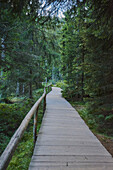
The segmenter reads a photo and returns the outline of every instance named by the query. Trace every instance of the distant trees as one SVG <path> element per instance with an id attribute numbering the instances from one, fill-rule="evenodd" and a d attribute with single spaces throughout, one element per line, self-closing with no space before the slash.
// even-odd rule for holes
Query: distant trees
<path id="1" fill-rule="evenodd" d="M 106 1 L 101 0 L 100 2 L 95 1 L 90 4 L 89 5 L 90 15 L 88 15 L 88 20 L 89 20 L 86 37 L 87 39 L 87 44 L 86 42 L 88 54 L 87 55 L 87 60 L 88 68 L 86 72 L 87 73 L 86 84 L 86 91 L 90 96 L 91 99 L 89 104 L 89 108 L 88 108 L 90 113 L 94 112 L 97 121 L 100 122 L 100 129 L 102 130 L 107 128 L 111 129 L 113 125 L 113 111 L 112 113 L 113 105 L 113 76 L 112 72 L 113 68 L 112 62 L 113 58 L 113 53 L 112 32 L 112 25 L 113 13 L 111 9 L 111 6 L 113 6 L 113 2 L 112 1 L 104 0 Z"/>
<path id="2" fill-rule="evenodd" d="M 80 11 L 82 9 L 73 7 L 71 10 L 66 13 L 65 14 L 65 18 L 63 23 L 62 30 L 61 35 L 62 33 L 61 42 L 61 52 L 63 66 L 62 64 L 62 72 L 69 86 L 68 93 L 70 93 L 70 97 L 68 94 L 68 97 L 75 98 L 81 98 L 83 101 L 84 91 L 84 63 L 85 51 L 84 32 L 85 27 L 84 18 L 84 11 L 80 12 Z"/>
<path id="3" fill-rule="evenodd" d="M 6 98 L 8 94 L 19 95 L 25 94 L 32 98 L 32 90 L 41 86 L 41 82 L 52 78 L 56 80 L 64 78 L 63 79 L 67 81 L 68 86 L 66 90 L 68 95 L 68 98 L 87 101 L 88 111 L 89 115 L 93 113 L 97 122 L 100 122 L 100 129 L 102 129 L 113 126 L 113 111 L 112 113 L 113 105 L 113 64 L 112 66 L 113 58 L 113 36 L 112 30 L 113 26 L 112 22 L 113 18 L 113 9 L 112 11 L 113 4 L 112 0 L 91 1 L 87 0 L 79 1 L 81 0 L 74 1 L 70 0 L 67 5 L 67 1 L 46 1 L 45 5 L 34 0 L 30 1 L 27 0 L 23 2 L 14 0 L 9 1 L 5 0 L 0 2 L 1 7 L 0 14 L 0 81 L 0 94 L 1 98 Z M 68 11 L 64 13 L 65 18 L 60 19 L 60 23 L 55 15 L 58 15 L 58 10 L 64 7 Z M 51 8 L 45 12 L 45 10 L 51 3 Z"/>
<path id="4" fill-rule="evenodd" d="M 56 18 L 51 19 L 53 23 L 50 26 L 50 21 L 44 21 L 49 18 L 45 16 L 39 17 L 37 15 L 34 21 L 34 11 L 30 8 L 25 9 L 27 10 L 22 10 L 20 14 L 13 11 L 10 3 L 1 2 L 0 21 L 0 63 L 1 67 L 0 68 L 1 75 L 0 76 L 0 92 L 1 98 L 7 98 L 8 95 L 29 95 L 30 98 L 32 98 L 32 90 L 41 87 L 42 82 L 47 78 L 48 80 L 52 78 L 52 70 L 54 59 L 58 57 L 57 41 L 55 41 L 57 35 L 55 31 L 55 25 L 57 21 Z"/>
<path id="5" fill-rule="evenodd" d="M 97 122 L 99 122 L 100 130 L 105 130 L 103 129 L 109 128 L 109 132 L 113 124 L 113 111 L 112 113 L 113 105 L 113 73 L 112 75 L 113 67 L 112 63 L 113 57 L 112 27 L 113 13 L 110 6 L 113 6 L 113 1 L 104 0 L 106 1 L 100 0 L 102 1 L 94 1 L 92 2 L 88 1 L 84 2 L 79 2 L 77 6 L 70 9 L 65 15 L 64 21 L 62 25 L 61 38 L 61 43 L 62 67 L 62 72 L 68 84 L 67 92 L 68 96 L 66 97 L 70 98 L 70 97 L 74 99 L 78 98 L 87 101 L 88 108 L 87 109 L 89 114 L 93 114 Z"/>

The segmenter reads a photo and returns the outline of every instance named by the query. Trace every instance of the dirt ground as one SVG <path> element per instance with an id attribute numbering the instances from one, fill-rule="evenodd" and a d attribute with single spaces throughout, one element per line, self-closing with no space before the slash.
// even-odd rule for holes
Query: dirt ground
<path id="1" fill-rule="evenodd" d="M 95 135 L 100 141 L 103 145 L 108 151 L 112 156 L 113 158 L 113 139 L 105 137 L 105 136 L 99 134 L 95 134 Z"/>

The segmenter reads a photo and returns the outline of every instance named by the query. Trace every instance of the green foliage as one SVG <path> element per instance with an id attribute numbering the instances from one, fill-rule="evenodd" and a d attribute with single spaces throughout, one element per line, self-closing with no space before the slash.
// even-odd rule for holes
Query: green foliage
<path id="1" fill-rule="evenodd" d="M 0 153 L 4 150 L 9 141 L 9 140 L 13 134 L 19 126 L 24 117 L 31 107 L 33 103 L 33 101 L 29 100 L 27 100 L 21 104 L 0 104 L 0 133 Z M 4 140 L 5 139 L 7 140 Z"/>
<path id="2" fill-rule="evenodd" d="M 105 135 L 108 135 L 112 136 L 112 126 L 113 126 L 111 122 L 112 119 L 113 121 L 113 115 L 109 114 L 109 115 L 108 117 L 108 113 L 104 112 L 106 113 L 100 112 L 99 114 L 98 109 L 98 107 L 93 113 L 91 108 L 89 111 L 89 103 L 82 102 L 82 104 L 80 101 L 76 102 L 71 100 L 70 102 L 73 106 L 74 107 L 76 108 L 80 115 L 92 131 L 97 133 L 101 133 Z"/>
<path id="3" fill-rule="evenodd" d="M 15 1 L 2 1 L 0 4 L 0 41 L 0 154 L 4 150 L 10 139 L 13 134 L 18 127 L 25 116 L 35 102 L 38 98 L 43 92 L 42 87 L 42 82 L 50 80 L 52 78 L 52 74 L 53 64 L 55 68 L 58 64 L 59 52 L 58 42 L 56 40 L 58 35 L 55 30 L 55 26 L 58 21 L 55 17 L 51 19 L 51 17 L 49 21 L 47 16 L 41 16 L 37 15 L 38 9 L 40 9 L 40 4 L 38 1 L 34 3 L 29 2 L 26 9 L 26 4 L 23 2 L 20 3 Z M 17 149 L 17 152 L 12 161 L 8 169 L 28 169 L 28 163 L 31 157 L 31 151 L 32 147 L 30 143 L 31 143 L 31 130 L 29 133 L 28 130 L 23 139 L 26 138 L 26 142 L 20 143 L 20 149 Z M 38 122 L 40 127 L 42 116 L 42 104 L 40 107 Z M 9 98 L 14 104 L 6 104 L 1 102 L 8 100 Z M 29 129 L 32 124 L 32 120 L 29 125 Z M 53 24 L 48 23 L 51 20 Z M 27 153 L 29 149 L 30 154 Z M 19 11 L 16 11 L 18 7 Z M 16 164 L 18 160 L 19 164 Z M 58 69 L 54 68 L 56 69 L 58 73 Z M 28 157 L 25 155 L 29 155 Z M 23 165 L 21 164 L 23 161 Z"/>
<path id="4" fill-rule="evenodd" d="M 12 100 L 18 102 L 14 104 L 7 104 L 1 103 L 0 106 L 0 111 L 1 109 L 0 116 L 0 154 L 1 154 L 7 145 L 10 139 L 16 130 L 19 126 L 21 122 L 24 118 L 33 105 L 36 101 L 42 94 L 43 93 L 43 89 L 39 89 L 39 90 L 34 91 L 34 95 L 35 94 L 33 99 L 21 98 L 15 98 Z M 20 142 L 8 167 L 8 170 L 17 169 L 22 169 L 27 170 L 31 159 L 33 148 L 33 125 L 33 119 L 32 119 L 29 124 L 27 129 L 25 132 L 23 137 Z M 42 105 L 40 105 L 39 110 L 38 119 L 38 123 L 37 132 L 39 131 L 43 115 Z"/>
<path id="5" fill-rule="evenodd" d="M 12 169 L 18 170 L 22 170 L 20 169 L 26 170 L 28 169 L 30 161 L 32 156 L 33 148 L 33 138 L 32 127 L 30 130 L 25 133 L 23 138 L 16 150 L 14 155 L 7 169 L 10 170 L 14 170 Z"/>
<path id="6" fill-rule="evenodd" d="M 92 131 L 94 132 L 98 132 L 98 128 L 99 124 L 97 122 L 97 118 L 95 117 L 94 116 L 92 113 L 90 115 L 87 109 L 87 103 L 83 102 L 78 101 L 80 102 L 74 102 L 76 101 L 70 103 L 74 106 L 72 107 L 75 107 L 78 112 L 79 113 L 81 117 Z"/>
<path id="7" fill-rule="evenodd" d="M 84 53 L 85 49 L 83 33 L 84 32 L 80 31 L 84 29 L 83 21 L 82 20 L 81 22 L 81 17 L 78 13 L 78 12 L 73 9 L 71 10 L 73 11 L 67 11 L 69 12 L 65 13 L 65 17 L 61 32 L 61 39 L 60 43 L 61 51 L 61 57 L 62 65 L 61 69 L 63 76 L 63 77 L 67 82 L 68 86 L 66 91 L 65 89 L 65 94 L 67 93 L 68 98 L 80 99 L 83 100 L 84 90 Z M 85 13 L 81 14 L 84 15 L 84 14 Z M 78 10 L 80 9 L 75 9 Z M 82 24 L 80 23 L 82 22 Z"/>
<path id="8" fill-rule="evenodd" d="M 106 116 L 105 120 L 108 121 L 112 121 L 113 119 L 113 114 L 109 114 L 111 115 Z"/>
<path id="9" fill-rule="evenodd" d="M 33 96 L 36 101 L 37 97 L 37 96 L 41 96 L 43 94 L 44 90 L 43 88 L 39 89 L 38 89 L 34 91 L 33 92 Z"/>
<path id="10" fill-rule="evenodd" d="M 88 1 L 70 1 L 73 5 L 68 8 L 69 10 L 64 14 L 65 18 L 60 19 L 60 23 L 56 17 L 50 17 L 52 13 L 49 16 L 36 15 L 40 13 L 40 3 L 34 1 L 30 5 L 30 0 L 27 6 L 24 2 L 20 5 L 20 1 L 5 1 L 0 3 L 1 8 L 0 13 L 0 74 L 0 100 L 12 97 L 19 96 L 24 98 L 23 103 L 13 104 L 9 105 L 4 104 L 0 104 L 0 110 L 2 110 L 0 114 L 0 132 L 0 142 L 1 140 L 0 148 L 3 148 L 7 145 L 2 142 L 5 141 L 7 143 L 26 113 L 33 104 L 38 94 L 43 92 L 41 90 L 33 91 L 43 87 L 42 83 L 51 79 L 59 87 L 63 89 L 63 96 L 72 101 L 84 101 L 87 103 L 84 109 L 79 110 L 80 114 L 85 120 L 90 127 L 104 133 L 113 135 L 112 129 L 113 125 L 113 56 L 113 12 L 112 8 L 113 4 L 113 0 Z M 59 2 L 64 6 L 65 2 L 54 1 L 55 0 L 46 2 L 45 7 L 50 5 L 53 2 L 53 6 Z M 21 166 L 17 168 L 24 169 Z M 52 12 L 52 8 L 49 10 Z M 28 97 L 32 99 L 27 99 Z M 64 81 L 57 81 L 62 80 Z"/>
<path id="11" fill-rule="evenodd" d="M 58 69 L 56 69 L 56 65 L 58 65 L 59 51 L 58 42 L 54 40 L 56 40 L 58 35 L 54 25 L 58 22 L 55 16 L 52 20 L 52 25 L 48 22 L 42 24 L 43 21 L 47 19 L 46 15 L 41 18 L 37 16 L 36 20 L 34 20 L 33 11 L 31 13 L 28 9 L 28 12 L 25 10 L 21 11 L 21 17 L 16 14 L 12 13 L 12 9 L 9 2 L 8 4 L 1 2 L 0 21 L 1 25 L 0 26 L 0 40 L 1 38 L 0 45 L 0 72 L 1 72 L 0 77 L 0 98 L 6 98 L 11 95 L 18 96 L 24 95 L 28 96 L 32 99 L 32 91 L 38 88 L 42 88 L 42 84 L 47 78 L 47 81 L 52 78 L 52 74 L 53 64 L 58 73 Z M 32 6 L 30 4 L 29 8 Z M 32 9 L 34 10 L 36 6 Z M 27 12 L 29 15 L 26 15 Z"/>
<path id="12" fill-rule="evenodd" d="M 9 165 L 7 169 L 10 170 L 14 170 L 12 169 L 19 170 L 27 170 L 29 166 L 33 152 L 34 147 L 33 138 L 33 125 L 30 125 L 27 129 L 27 131 L 25 131 L 24 135 L 15 152 Z M 40 128 L 43 115 L 42 112 L 43 112 L 41 108 L 40 107 L 38 116 L 38 120 L 37 135 L 38 133 Z"/>
<path id="13" fill-rule="evenodd" d="M 55 84 L 57 88 L 58 87 L 59 87 L 63 90 L 66 90 L 64 89 L 68 86 L 66 81 L 59 81 Z"/>
<path id="14" fill-rule="evenodd" d="M 26 112 L 25 113 L 26 109 L 26 104 L 23 109 L 22 107 L 21 109 L 21 106 L 17 104 L 9 105 L 11 104 L 0 104 L 0 111 L 1 109 L 0 114 L 0 147 L 1 145 L 0 150 L 1 148 L 0 153 L 5 149 L 5 148 L 8 143 L 10 138 L 15 131 L 18 127 L 20 124 L 20 123 L 25 116 Z M 5 139 L 7 140 L 4 140 Z"/>
<path id="15" fill-rule="evenodd" d="M 67 80 L 67 85 L 68 83 L 67 89 L 64 90 L 63 94 L 67 99 L 72 101 L 83 100 L 87 102 L 86 113 L 89 119 L 89 124 L 95 124 L 96 129 L 97 129 L 101 132 L 109 133 L 109 134 L 113 135 L 112 129 L 113 125 L 113 111 L 112 113 L 113 107 L 113 76 L 112 71 L 113 73 L 113 65 L 110 63 L 113 63 L 113 54 L 112 31 L 112 27 L 113 11 L 109 12 L 109 8 L 113 3 L 112 1 L 105 0 L 101 0 L 100 2 L 95 1 L 91 2 L 92 1 L 81 2 L 77 4 L 76 8 L 73 8 L 65 13 L 65 18 L 62 23 L 61 36 L 60 44 L 61 50 L 61 57 L 62 65 L 61 69 L 63 76 L 64 80 Z"/>
<path id="16" fill-rule="evenodd" d="M 75 100 L 75 94 L 76 96 L 75 89 L 70 88 L 70 87 L 65 79 L 64 81 L 63 81 L 58 81 L 56 84 L 56 86 L 61 88 L 62 89 L 62 93 L 63 97 L 64 97 L 68 100 L 72 100 L 71 101 Z M 72 93 L 72 91 L 73 91 L 73 92 Z"/>

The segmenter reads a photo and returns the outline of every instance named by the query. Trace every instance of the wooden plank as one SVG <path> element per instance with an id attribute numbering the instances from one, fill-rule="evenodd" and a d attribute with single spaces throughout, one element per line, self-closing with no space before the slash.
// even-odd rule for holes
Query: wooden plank
<path id="1" fill-rule="evenodd" d="M 92 146 L 92 147 L 96 146 L 100 146 L 101 144 L 98 142 L 93 140 L 91 141 L 85 140 L 87 141 L 82 140 L 81 142 L 81 140 L 77 140 L 69 139 L 68 140 L 57 138 L 41 138 L 40 140 L 38 139 L 36 143 L 36 145 L 41 146 L 39 145 L 46 146 L 81 146 L 79 145 L 84 146 Z"/>
<path id="2" fill-rule="evenodd" d="M 81 170 L 113 170 L 113 159 L 110 154 L 103 146 L 96 137 L 89 129 L 85 123 L 81 118 L 77 112 L 66 100 L 61 97 L 60 89 L 58 88 L 53 88 L 53 90 L 47 97 L 47 108 L 44 116 L 39 134 L 37 140 L 31 162 L 29 168 L 29 170 Z"/>
<path id="3" fill-rule="evenodd" d="M 94 141 L 97 142 L 95 141 L 99 142 L 97 138 L 95 136 L 89 137 L 83 135 L 83 136 L 78 135 L 74 136 L 67 136 L 61 135 L 61 136 L 53 134 L 55 135 L 53 135 L 47 134 L 49 135 L 42 133 L 44 134 L 40 133 L 38 136 L 37 143 L 40 139 L 44 139 L 46 143 L 47 138 L 48 139 L 50 139 L 52 141 L 56 140 L 54 139 L 59 139 L 67 141 L 73 140 L 74 142 L 81 141 L 86 141 L 90 142 Z"/>
<path id="4" fill-rule="evenodd" d="M 40 133 L 46 132 L 45 133 L 47 134 L 51 132 L 52 133 L 58 134 L 57 133 L 59 134 L 61 132 L 64 134 L 68 134 L 68 133 L 72 135 L 73 136 L 74 135 L 81 134 L 85 133 L 85 135 L 89 134 L 94 136 L 92 132 L 86 127 L 88 126 L 82 126 L 78 127 L 75 125 L 76 126 L 72 126 L 70 125 L 67 129 L 66 131 L 66 127 L 68 126 L 62 126 L 62 123 L 60 126 L 56 126 L 56 125 L 51 128 L 51 126 L 47 125 L 49 126 L 42 126 L 41 131 L 40 129 Z"/>
<path id="5" fill-rule="evenodd" d="M 80 166 L 75 167 L 65 166 L 54 167 L 48 166 L 49 167 L 46 166 L 44 167 L 30 166 L 29 170 L 113 170 L 113 166 L 111 165 L 112 166 L 107 165 L 109 166 L 101 166 L 103 165 L 96 167 L 98 166 L 94 166 L 92 167 L 88 165 L 86 168 L 85 166 L 79 167 Z"/>
<path id="6" fill-rule="evenodd" d="M 81 162 L 83 163 L 79 162 L 52 162 L 54 161 L 50 162 L 52 161 L 48 162 L 38 162 L 34 161 L 36 162 L 31 162 L 30 166 L 41 167 L 41 166 L 44 167 L 45 166 L 46 167 L 50 166 L 48 167 L 56 167 L 63 166 L 67 167 L 65 166 L 72 167 L 80 167 L 84 166 L 85 168 L 88 167 L 96 167 L 94 168 L 98 167 L 111 166 L 113 166 L 113 163 L 108 162 L 110 163 L 109 164 L 105 162 L 106 163 L 94 162 Z"/>
<path id="7" fill-rule="evenodd" d="M 56 162 L 54 161 L 59 162 L 93 162 L 91 161 L 96 162 L 104 163 L 102 162 L 106 163 L 104 162 L 110 163 L 108 162 L 112 163 L 113 159 L 111 156 L 102 156 L 94 155 L 96 156 L 92 155 L 93 156 L 89 155 L 91 156 L 87 155 L 89 156 L 81 155 L 77 155 L 71 156 L 73 155 L 65 156 L 67 155 L 59 156 L 61 155 L 55 156 L 56 155 L 48 156 L 49 155 L 45 156 L 47 155 L 43 156 L 45 155 L 40 156 L 42 155 L 35 156 L 35 154 L 32 158 L 32 161 L 45 162 L 53 162 L 51 161 Z"/>
<path id="8" fill-rule="evenodd" d="M 60 132 L 60 128 L 59 130 L 55 130 L 54 132 L 54 130 L 48 131 L 44 130 L 46 131 L 41 131 L 40 134 L 53 135 L 55 134 L 60 137 L 62 136 L 66 136 L 70 138 L 72 137 L 70 136 L 80 137 L 78 136 L 83 136 L 83 137 L 87 136 L 88 138 L 92 137 L 90 138 L 95 138 L 92 134 L 86 133 L 84 134 L 82 131 L 78 132 L 80 131 L 72 132 L 70 135 L 70 131 L 72 130 L 67 130 L 67 133 L 65 130 L 61 130 Z"/>
<path id="9" fill-rule="evenodd" d="M 65 124 L 64 122 L 60 123 L 62 122 L 51 122 L 43 121 L 42 123 L 42 127 L 43 125 L 46 126 L 51 126 L 52 127 L 57 126 L 57 127 L 61 126 L 69 128 L 69 127 L 73 126 L 73 128 L 74 128 L 77 129 L 75 128 L 87 127 L 88 128 L 86 125 L 81 123 L 82 124 L 76 123 L 78 122 L 74 123 L 76 122 L 69 124 Z"/>
<path id="10" fill-rule="evenodd" d="M 110 156 L 110 155 L 104 148 L 99 146 L 97 147 L 98 146 L 94 147 L 90 146 L 86 147 L 85 145 L 85 147 L 80 145 L 76 146 L 47 146 L 49 145 L 45 146 L 37 146 L 36 144 L 35 148 L 34 155 L 39 155 L 37 154 L 42 155 L 76 155 L 74 154 L 79 155 L 97 155 L 101 156 L 102 155 L 106 156 Z"/>

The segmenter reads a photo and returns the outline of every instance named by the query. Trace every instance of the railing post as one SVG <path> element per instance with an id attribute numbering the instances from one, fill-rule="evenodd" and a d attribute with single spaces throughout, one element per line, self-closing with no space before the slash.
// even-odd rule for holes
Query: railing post
<path id="1" fill-rule="evenodd" d="M 44 93 L 45 93 L 43 105 L 43 116 L 46 109 L 46 88 L 44 88 Z"/>
<path id="2" fill-rule="evenodd" d="M 52 83 L 50 86 L 50 92 L 52 89 Z"/>
<path id="3" fill-rule="evenodd" d="M 38 106 L 34 115 L 34 124 L 33 131 L 33 135 L 34 147 L 37 139 L 37 124 L 38 112 L 39 106 Z"/>

